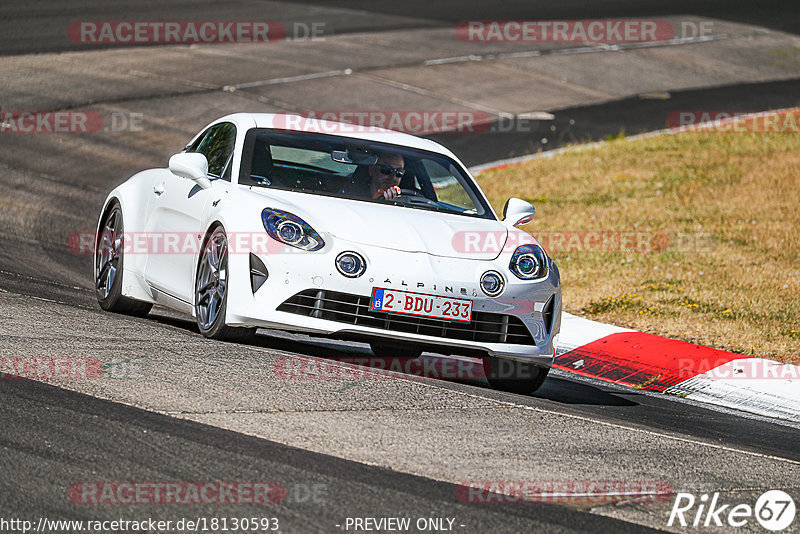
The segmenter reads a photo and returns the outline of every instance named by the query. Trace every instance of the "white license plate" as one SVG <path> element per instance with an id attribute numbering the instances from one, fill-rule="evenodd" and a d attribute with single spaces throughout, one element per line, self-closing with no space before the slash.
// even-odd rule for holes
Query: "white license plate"
<path id="1" fill-rule="evenodd" d="M 471 321 L 472 301 L 468 300 L 381 288 L 373 288 L 370 308 L 371 310 L 452 320 L 467 322 Z"/>

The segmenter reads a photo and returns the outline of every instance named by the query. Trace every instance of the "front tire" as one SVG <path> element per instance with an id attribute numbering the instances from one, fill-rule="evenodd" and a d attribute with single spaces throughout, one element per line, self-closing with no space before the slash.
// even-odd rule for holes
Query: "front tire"
<path id="1" fill-rule="evenodd" d="M 540 366 L 530 363 L 490 356 L 484 356 L 483 361 L 483 367 L 487 380 L 492 388 L 517 394 L 530 395 L 540 388 L 544 382 L 549 372 L 549 368 Z"/>
<path id="2" fill-rule="evenodd" d="M 217 225 L 208 232 L 198 263 L 197 273 L 195 285 L 195 314 L 198 327 L 202 335 L 208 338 L 217 340 L 240 341 L 249 339 L 255 334 L 255 329 L 231 327 L 225 324 L 229 280 L 228 259 L 228 244 L 225 232 L 221 225 Z"/>
<path id="3" fill-rule="evenodd" d="M 123 215 L 121 207 L 118 201 L 114 199 L 109 206 L 101 221 L 99 234 L 95 244 L 94 271 L 96 296 L 101 309 L 112 312 L 142 317 L 148 314 L 152 307 L 151 303 L 144 302 L 129 298 L 122 295 L 122 285 L 124 261 L 124 246 Z"/>

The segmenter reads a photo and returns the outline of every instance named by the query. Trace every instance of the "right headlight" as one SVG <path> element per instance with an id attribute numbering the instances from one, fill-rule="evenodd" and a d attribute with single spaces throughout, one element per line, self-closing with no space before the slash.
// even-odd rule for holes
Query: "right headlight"
<path id="1" fill-rule="evenodd" d="M 546 277 L 548 273 L 548 267 L 547 256 L 543 249 L 538 245 L 532 244 L 526 244 L 518 247 L 515 251 L 510 261 L 509 268 L 514 275 L 523 280 L 533 280 Z"/>

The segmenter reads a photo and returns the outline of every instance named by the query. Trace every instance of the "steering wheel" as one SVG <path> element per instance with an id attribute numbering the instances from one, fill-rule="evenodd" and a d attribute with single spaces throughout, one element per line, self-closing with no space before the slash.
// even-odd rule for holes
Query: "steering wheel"
<path id="1" fill-rule="evenodd" d="M 425 198 L 420 191 L 415 190 L 411 189 L 401 189 L 400 192 L 400 196 L 412 196 Z"/>

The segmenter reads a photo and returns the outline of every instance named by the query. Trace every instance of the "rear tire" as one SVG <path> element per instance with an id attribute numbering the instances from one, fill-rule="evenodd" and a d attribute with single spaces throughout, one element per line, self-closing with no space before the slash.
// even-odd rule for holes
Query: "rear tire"
<path id="1" fill-rule="evenodd" d="M 492 388 L 513 393 L 528 395 L 532 394 L 542 386 L 549 372 L 549 368 L 540 366 L 530 363 L 490 356 L 484 356 L 483 361 L 484 372 L 488 381 Z"/>
<path id="2" fill-rule="evenodd" d="M 195 296 L 194 301 L 196 321 L 201 334 L 209 339 L 232 341 L 245 341 L 251 339 L 255 335 L 256 328 L 232 327 L 225 324 L 228 290 L 229 275 L 228 266 L 228 244 L 225 232 L 221 225 L 216 225 L 209 230 L 204 241 L 198 264 L 195 286 Z"/>
<path id="3" fill-rule="evenodd" d="M 105 311 L 141 317 L 146 316 L 152 308 L 152 304 L 123 296 L 121 291 L 124 271 L 124 231 L 122 210 L 118 200 L 113 200 L 101 220 L 100 231 L 95 242 L 94 274 L 96 295 L 100 307 Z"/>

